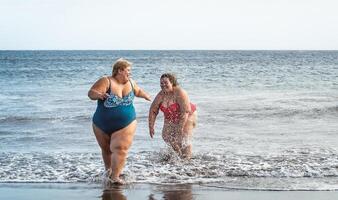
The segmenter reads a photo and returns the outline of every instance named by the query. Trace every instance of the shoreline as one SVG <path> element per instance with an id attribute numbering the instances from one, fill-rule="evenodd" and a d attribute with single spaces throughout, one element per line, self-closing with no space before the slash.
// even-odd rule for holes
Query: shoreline
<path id="1" fill-rule="evenodd" d="M 27 200 L 46 199 L 54 200 L 58 199 L 77 199 L 128 200 L 138 200 L 145 199 L 149 200 L 162 199 L 176 200 L 177 199 L 187 200 L 194 199 L 200 200 L 213 199 L 255 199 L 259 200 L 280 199 L 296 200 L 303 199 L 309 200 L 334 199 L 338 199 L 338 191 L 280 191 L 258 190 L 229 189 L 218 187 L 193 184 L 173 184 L 169 185 L 155 184 L 147 184 L 143 183 L 122 185 L 123 186 L 112 186 L 105 188 L 99 183 L 0 183 L 0 194 L 3 199 L 19 200 L 23 199 Z"/>

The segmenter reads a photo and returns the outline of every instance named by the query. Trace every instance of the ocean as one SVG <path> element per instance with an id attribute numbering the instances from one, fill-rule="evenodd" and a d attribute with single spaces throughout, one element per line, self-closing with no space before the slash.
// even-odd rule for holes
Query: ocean
<path id="1" fill-rule="evenodd" d="M 102 76 L 111 74 L 111 65 L 116 59 L 123 57 L 133 62 L 132 73 L 133 79 L 154 98 L 160 89 L 159 80 L 161 74 L 167 72 L 175 73 L 181 86 L 187 91 L 191 101 L 197 105 L 198 115 L 198 124 L 194 131 L 193 148 L 193 158 L 189 161 L 179 160 L 165 145 L 161 136 L 161 128 L 163 124 L 163 116 L 161 112 L 156 122 L 156 131 L 154 140 L 149 137 L 147 120 L 150 103 L 142 99 L 135 99 L 138 125 L 133 144 L 129 152 L 126 166 L 123 173 L 127 182 L 131 184 L 195 184 L 221 188 L 255 190 L 338 190 L 338 51 L 140 51 L 0 51 L 0 183 L 78 183 L 101 184 L 104 169 L 99 147 L 92 132 L 91 119 L 96 107 L 96 102 L 89 99 L 87 93 L 92 84 Z"/>

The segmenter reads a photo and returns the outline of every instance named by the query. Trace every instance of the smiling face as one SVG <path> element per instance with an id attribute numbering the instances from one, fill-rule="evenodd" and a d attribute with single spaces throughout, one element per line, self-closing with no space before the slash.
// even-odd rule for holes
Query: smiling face
<path id="1" fill-rule="evenodd" d="M 173 85 L 170 81 L 169 78 L 163 77 L 165 78 L 161 78 L 160 81 L 160 86 L 162 90 L 162 91 L 166 92 L 170 92 L 173 91 Z"/>
<path id="2" fill-rule="evenodd" d="M 113 65 L 112 76 L 115 77 L 118 75 L 119 76 L 126 80 L 128 80 L 131 75 L 131 69 L 132 63 L 125 59 L 121 58 L 120 57 Z"/>
<path id="3" fill-rule="evenodd" d="M 126 80 L 130 80 L 129 79 L 131 76 L 131 67 L 129 66 L 123 69 L 119 70 L 119 74 Z"/>

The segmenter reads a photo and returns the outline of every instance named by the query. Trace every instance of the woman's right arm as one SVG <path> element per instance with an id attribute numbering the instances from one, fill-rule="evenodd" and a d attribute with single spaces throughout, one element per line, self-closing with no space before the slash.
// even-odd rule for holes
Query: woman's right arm
<path id="1" fill-rule="evenodd" d="M 105 99 L 110 95 L 106 93 L 106 92 L 109 87 L 109 81 L 107 77 L 103 77 L 101 78 L 95 82 L 88 92 L 88 97 L 92 100 L 96 100 L 100 99 L 103 100 Z"/>
<path id="2" fill-rule="evenodd" d="M 160 105 L 162 101 L 162 97 L 161 92 L 159 92 L 152 103 L 150 108 L 149 111 L 149 115 L 148 119 L 149 125 L 149 129 L 150 137 L 153 138 L 154 133 L 155 135 L 154 127 L 156 118 L 158 114 Z"/>

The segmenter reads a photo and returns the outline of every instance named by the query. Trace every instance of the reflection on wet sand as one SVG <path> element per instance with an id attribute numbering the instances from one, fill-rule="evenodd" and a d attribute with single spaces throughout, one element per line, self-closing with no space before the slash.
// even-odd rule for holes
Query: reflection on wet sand
<path id="1" fill-rule="evenodd" d="M 120 187 L 122 186 L 114 186 L 110 188 L 103 191 L 102 198 L 102 200 L 127 200 L 127 198 L 123 193 L 123 188 Z"/>
<path id="2" fill-rule="evenodd" d="M 145 185 L 132 185 L 134 186 L 128 185 L 129 186 L 123 185 L 125 186 L 109 186 L 111 187 L 105 189 L 102 194 L 102 200 L 120 200 L 135 199 L 135 196 L 129 196 L 124 194 L 128 194 L 129 187 L 134 188 L 134 189 L 140 187 L 138 191 L 143 191 L 141 195 L 137 195 L 137 199 L 160 200 L 164 199 L 167 200 L 192 200 L 193 198 L 192 185 L 149 185 L 145 187 L 143 186 Z"/>
<path id="3" fill-rule="evenodd" d="M 149 200 L 165 199 L 166 200 L 193 200 L 192 187 L 191 185 L 181 185 L 177 186 L 177 185 L 175 186 L 159 186 L 155 188 L 156 192 L 159 192 L 163 194 L 162 197 L 158 198 L 156 198 L 154 194 L 149 195 Z"/>

